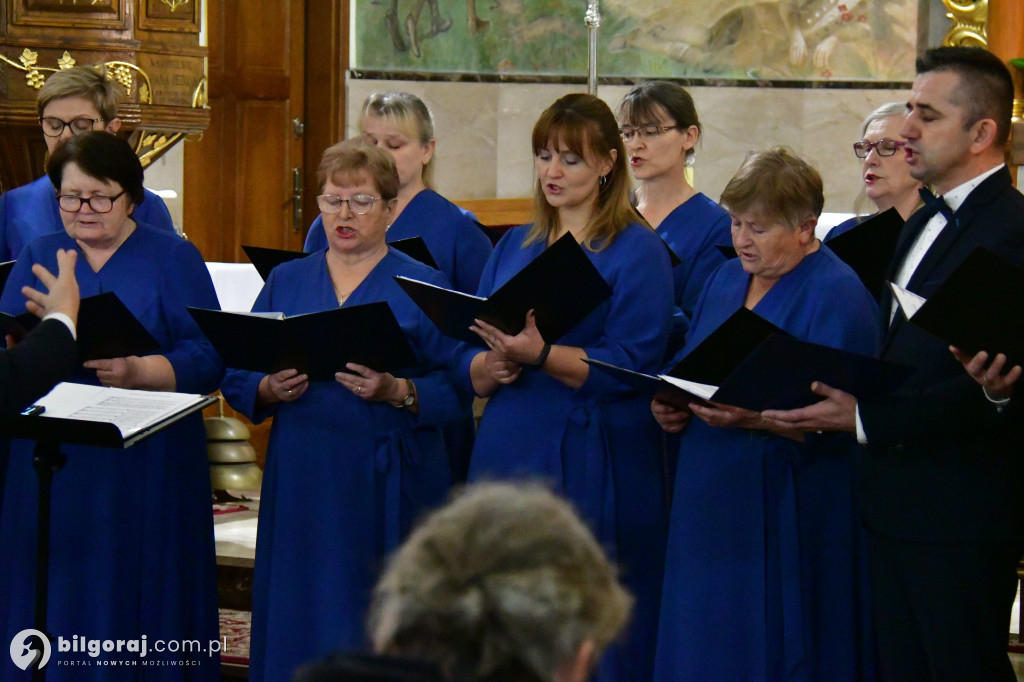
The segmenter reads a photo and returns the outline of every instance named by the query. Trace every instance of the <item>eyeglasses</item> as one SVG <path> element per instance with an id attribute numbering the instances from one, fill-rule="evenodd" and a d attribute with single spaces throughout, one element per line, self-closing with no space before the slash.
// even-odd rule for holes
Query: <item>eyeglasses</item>
<path id="1" fill-rule="evenodd" d="M 857 157 L 862 159 L 867 158 L 871 151 L 875 150 L 878 155 L 884 157 L 893 156 L 899 148 L 905 146 L 906 142 L 883 138 L 875 142 L 861 141 L 853 144 L 853 148 Z"/>
<path id="2" fill-rule="evenodd" d="M 619 133 L 624 141 L 631 141 L 635 136 L 642 140 L 645 139 L 651 139 L 659 137 L 663 132 L 667 132 L 678 128 L 678 125 L 666 126 L 661 126 L 657 124 L 649 124 L 637 127 L 623 127 L 619 129 Z"/>
<path id="3" fill-rule="evenodd" d="M 61 137 L 65 128 L 70 128 L 72 135 L 77 135 L 92 131 L 95 123 L 103 122 L 103 118 L 98 118 L 78 117 L 68 122 L 56 117 L 41 117 L 40 120 L 44 134 L 49 137 Z"/>
<path id="4" fill-rule="evenodd" d="M 70 213 L 78 212 L 83 204 L 88 204 L 93 213 L 102 214 L 108 213 L 112 210 L 114 202 L 127 192 L 123 190 L 115 196 L 110 197 L 99 195 L 95 195 L 91 197 L 85 198 L 75 195 L 58 195 L 57 197 L 60 209 Z"/>
<path id="5" fill-rule="evenodd" d="M 322 213 L 329 214 L 339 213 L 343 204 L 347 203 L 351 212 L 356 215 L 363 215 L 371 211 L 374 204 L 380 197 L 364 194 L 356 194 L 346 199 L 335 195 L 326 194 L 317 196 L 317 204 Z"/>

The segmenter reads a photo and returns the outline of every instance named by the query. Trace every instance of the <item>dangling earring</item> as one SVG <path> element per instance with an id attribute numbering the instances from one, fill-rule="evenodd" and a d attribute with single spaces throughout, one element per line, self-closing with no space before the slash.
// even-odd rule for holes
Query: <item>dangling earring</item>
<path id="1" fill-rule="evenodd" d="M 609 181 L 610 173 L 599 177 L 599 188 L 604 189 L 608 185 Z"/>

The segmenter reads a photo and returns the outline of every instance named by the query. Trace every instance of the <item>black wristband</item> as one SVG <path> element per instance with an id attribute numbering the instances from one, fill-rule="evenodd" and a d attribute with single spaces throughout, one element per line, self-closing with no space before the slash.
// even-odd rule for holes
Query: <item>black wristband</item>
<path id="1" fill-rule="evenodd" d="M 539 355 L 536 361 L 531 364 L 532 367 L 538 368 L 542 368 L 546 361 L 548 357 L 551 350 L 551 344 L 545 343 L 542 350 Z"/>

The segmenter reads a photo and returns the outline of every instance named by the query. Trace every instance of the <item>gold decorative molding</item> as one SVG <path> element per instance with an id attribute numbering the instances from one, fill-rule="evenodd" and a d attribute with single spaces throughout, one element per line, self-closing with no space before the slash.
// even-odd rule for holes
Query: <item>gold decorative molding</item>
<path id="1" fill-rule="evenodd" d="M 190 0 L 161 0 L 161 2 L 169 8 L 172 13 L 176 11 L 179 7 L 184 6 L 189 4 Z"/>
<path id="2" fill-rule="evenodd" d="M 147 167 L 184 137 L 186 133 L 172 133 L 140 131 L 135 147 L 135 151 L 139 158 L 143 168 Z M 193 94 L 192 103 L 193 108 L 201 109 L 206 108 L 208 102 L 207 95 L 207 81 L 205 76 L 196 87 Z"/>
<path id="3" fill-rule="evenodd" d="M 52 73 L 73 67 L 78 63 L 67 50 L 57 61 L 57 68 L 47 67 L 38 64 L 38 53 L 26 47 L 16 62 L 0 54 L 1 61 L 25 73 L 25 77 L 28 87 L 37 90 L 41 89 L 46 79 L 44 72 Z M 139 103 L 152 104 L 152 86 L 148 75 L 139 67 L 131 63 L 119 61 L 109 61 L 104 63 L 111 79 L 116 80 L 125 90 L 130 97 L 137 80 L 138 84 Z"/>
<path id="4" fill-rule="evenodd" d="M 946 16 L 952 21 L 952 25 L 943 40 L 943 46 L 966 46 L 987 47 L 988 40 L 987 36 L 988 0 L 979 0 L 972 2 L 963 2 L 956 0 L 942 0 L 948 11 Z"/>

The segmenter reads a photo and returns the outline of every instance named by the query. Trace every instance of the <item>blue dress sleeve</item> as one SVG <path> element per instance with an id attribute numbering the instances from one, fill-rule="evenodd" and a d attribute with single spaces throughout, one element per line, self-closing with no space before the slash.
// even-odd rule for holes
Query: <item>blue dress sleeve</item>
<path id="1" fill-rule="evenodd" d="M 321 215 L 318 215 L 311 225 L 307 234 L 303 249 L 307 253 L 314 253 L 326 249 L 328 245 L 325 234 Z"/>
<path id="2" fill-rule="evenodd" d="M 652 231 L 646 234 L 635 231 L 642 229 L 638 225 L 628 243 L 620 244 L 614 255 L 617 260 L 614 281 L 607 282 L 612 286 L 612 295 L 603 333 L 597 343 L 583 348 L 588 357 L 632 370 L 648 373 L 656 372 L 661 365 L 670 331 L 673 306 L 672 277 L 670 259 L 659 238 Z M 594 396 L 623 389 L 621 385 L 606 373 L 591 371 L 578 391 L 583 396 Z M 616 241 L 623 240 L 631 235 L 622 234 Z"/>
<path id="3" fill-rule="evenodd" d="M 23 286 L 35 286 L 36 278 L 31 271 L 31 267 L 36 261 L 35 256 L 30 247 L 26 247 L 14 265 L 5 285 L 0 300 L 0 311 L 12 315 L 18 315 L 27 311 L 24 305 L 25 299 L 21 292 Z"/>
<path id="4" fill-rule="evenodd" d="M 169 211 L 163 199 L 149 190 L 145 190 L 145 200 L 134 208 L 133 217 L 137 222 L 145 224 L 157 229 L 177 234 Z"/>
<path id="5" fill-rule="evenodd" d="M 224 375 L 224 366 L 219 355 L 204 335 L 187 310 L 187 306 L 214 309 L 219 309 L 219 303 L 206 265 L 196 247 L 188 241 L 180 240 L 168 255 L 170 266 L 162 268 L 160 299 L 162 314 L 173 339 L 172 348 L 164 354 L 174 369 L 176 380 L 176 391 L 190 393 L 210 393 L 217 389 Z"/>
<path id="6" fill-rule="evenodd" d="M 228 368 L 221 386 L 221 391 L 229 405 L 237 411 L 243 414 L 254 424 L 259 424 L 276 411 L 276 406 L 257 408 L 258 387 L 261 380 L 266 374 L 252 371 Z M 252 307 L 250 312 L 272 312 L 272 294 L 276 281 L 276 271 L 272 271 Z"/>
<path id="7" fill-rule="evenodd" d="M 8 228 L 9 218 L 8 213 L 9 207 L 9 203 L 7 199 L 7 192 L 0 195 L 0 262 L 6 262 L 14 259 L 9 245 Z"/>

